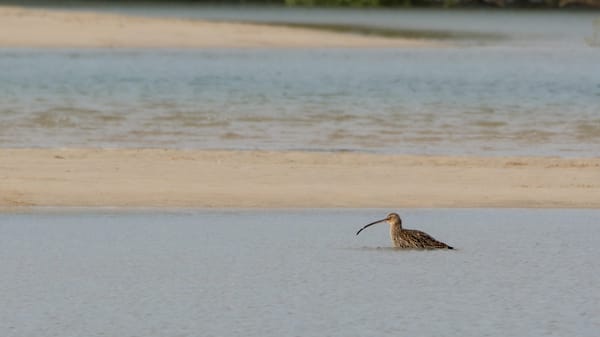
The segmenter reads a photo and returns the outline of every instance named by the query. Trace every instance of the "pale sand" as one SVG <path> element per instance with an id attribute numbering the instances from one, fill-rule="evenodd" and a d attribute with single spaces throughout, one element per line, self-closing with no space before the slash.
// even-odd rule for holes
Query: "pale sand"
<path id="1" fill-rule="evenodd" d="M 378 37 L 329 32 L 310 29 L 283 27 L 255 24 L 216 22 L 193 20 L 135 17 L 115 14 L 66 11 L 0 6 L 0 47 L 57 47 L 76 48 L 81 47 L 90 48 L 99 47 L 122 48 L 209 48 L 213 47 L 228 48 L 273 47 L 381 47 L 431 46 L 440 44 L 429 41 L 406 39 Z"/>
<path id="2" fill-rule="evenodd" d="M 537 207 L 600 208 L 600 159 L 436 157 L 376 155 L 352 153 L 317 153 L 295 152 L 149 150 L 51 149 L 0 149 L 0 207 L 4 209 L 32 206 L 82 206 L 157 207 L 321 208 L 334 207 L 366 207 L 394 209 L 409 207 Z"/>

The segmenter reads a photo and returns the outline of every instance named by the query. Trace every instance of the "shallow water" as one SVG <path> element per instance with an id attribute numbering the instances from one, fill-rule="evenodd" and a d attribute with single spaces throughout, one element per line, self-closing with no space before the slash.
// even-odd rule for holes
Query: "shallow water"
<path id="1" fill-rule="evenodd" d="M 459 32 L 502 33 L 505 39 L 455 41 L 445 48 L 361 49 L 237 49 L 173 50 L 165 49 L 117 50 L 108 49 L 74 50 L 0 49 L 0 147 L 147 147 L 335 151 L 343 150 L 402 154 L 597 156 L 600 139 L 600 73 L 598 49 L 591 47 L 583 40 L 593 34 L 594 12 L 441 11 L 437 10 L 391 11 L 319 10 L 268 8 L 238 10 L 230 7 L 107 7 L 102 9 L 130 14 L 230 20 L 329 23 Z"/>
<path id="2" fill-rule="evenodd" d="M 451 9 L 417 9 L 397 8 L 393 9 L 313 8 L 269 6 L 218 6 L 185 4 L 153 5 L 147 6 L 105 4 L 96 6 L 87 6 L 83 8 L 122 14 L 155 17 L 170 17 L 192 19 L 277 23 L 295 23 L 328 24 L 388 28 L 400 31 L 406 30 L 428 32 L 472 33 L 499 34 L 509 39 L 502 41 L 494 41 L 526 47 L 558 46 L 568 44 L 574 47 L 580 47 L 585 38 L 593 35 L 593 21 L 599 17 L 598 12 L 593 10 L 568 11 L 537 10 Z"/>
<path id="3" fill-rule="evenodd" d="M 337 336 L 460 335 L 595 336 L 600 328 L 600 272 L 597 261 L 600 257 L 600 212 L 583 210 L 487 210 L 405 210 L 401 212 L 407 227 L 420 229 L 458 248 L 454 251 L 399 251 L 388 248 L 387 226 L 374 226 L 356 237 L 354 233 L 362 224 L 385 215 L 386 210 L 217 211 L 138 211 L 43 211 L 19 214 L 0 214 L 0 332 L 1 336 L 246 336 L 317 335 Z"/>
<path id="4" fill-rule="evenodd" d="M 595 156 L 600 135 L 600 70 L 597 52 L 591 48 L 574 53 L 569 51 L 470 48 L 466 49 L 386 50 L 219 50 L 189 51 L 68 51 L 6 50 L 0 53 L 0 121 L 0 147 L 156 147 L 289 150 L 347 150 L 392 153 Z"/>

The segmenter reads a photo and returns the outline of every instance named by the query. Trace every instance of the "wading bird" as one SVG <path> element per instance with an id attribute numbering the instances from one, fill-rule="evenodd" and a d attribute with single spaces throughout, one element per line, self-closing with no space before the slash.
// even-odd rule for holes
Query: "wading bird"
<path id="1" fill-rule="evenodd" d="M 402 221 L 399 215 L 395 213 L 390 213 L 386 218 L 368 224 L 361 228 L 356 234 L 357 235 L 363 230 L 368 227 L 383 222 L 387 222 L 390 226 L 390 236 L 395 248 L 406 248 L 429 249 L 455 249 L 442 242 L 436 240 L 425 232 L 409 229 L 402 229 Z"/>

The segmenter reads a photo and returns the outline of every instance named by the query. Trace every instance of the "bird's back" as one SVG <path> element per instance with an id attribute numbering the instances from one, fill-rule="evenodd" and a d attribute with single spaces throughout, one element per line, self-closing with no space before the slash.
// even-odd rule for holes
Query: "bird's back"
<path id="1" fill-rule="evenodd" d="M 436 240 L 432 237 L 426 233 L 418 230 L 406 229 L 402 229 L 393 233 L 393 237 L 394 245 L 399 248 L 409 248 L 432 249 L 452 249 L 454 248 L 442 242 Z"/>

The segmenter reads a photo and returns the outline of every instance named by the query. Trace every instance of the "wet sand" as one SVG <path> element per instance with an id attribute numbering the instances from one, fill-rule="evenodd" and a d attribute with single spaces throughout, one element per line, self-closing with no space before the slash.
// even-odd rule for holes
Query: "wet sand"
<path id="1" fill-rule="evenodd" d="M 147 149 L 1 149 L 0 154 L 0 207 L 7 209 L 32 206 L 133 207 L 277 208 L 380 207 L 392 209 L 407 207 L 487 207 L 600 208 L 600 158 L 576 159 L 526 157 L 504 158 L 373 155 L 357 153 L 337 153 L 177 150 Z"/>
<path id="2" fill-rule="evenodd" d="M 0 6 L 0 47 L 69 48 L 239 48 L 274 47 L 290 48 L 299 47 L 401 47 L 432 46 L 439 43 L 425 40 L 378 37 L 346 33 L 327 32 L 314 29 L 271 26 L 267 25 L 180 19 L 148 18 L 102 13 L 23 8 L 7 6 Z"/>

